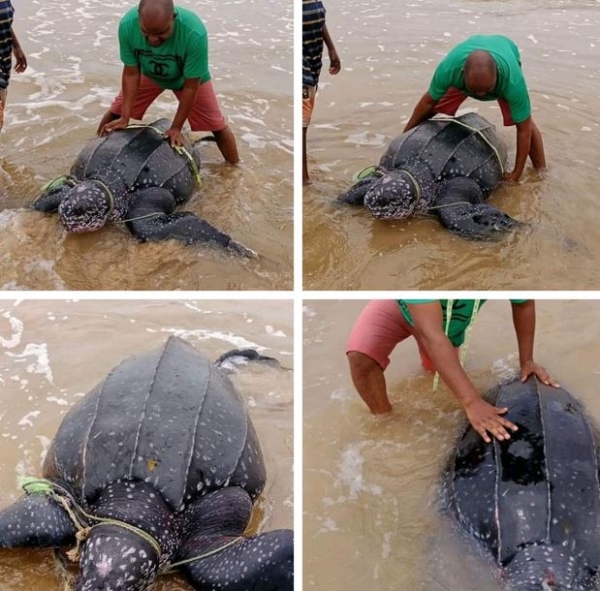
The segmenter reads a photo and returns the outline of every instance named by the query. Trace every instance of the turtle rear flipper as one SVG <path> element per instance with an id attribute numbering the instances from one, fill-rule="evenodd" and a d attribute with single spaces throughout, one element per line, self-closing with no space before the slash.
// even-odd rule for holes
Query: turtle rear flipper
<path id="1" fill-rule="evenodd" d="M 428 211 L 438 216 L 443 226 L 465 238 L 476 239 L 487 239 L 495 237 L 498 233 L 505 232 L 519 226 L 519 222 L 496 208 L 484 202 L 484 195 L 476 181 L 466 178 L 454 178 L 444 182 L 440 187 L 435 206 Z"/>
<path id="2" fill-rule="evenodd" d="M 192 586 L 197 589 L 218 589 L 222 591 L 293 591 L 293 532 L 289 530 L 277 530 L 245 538 L 241 537 L 250 519 L 252 508 L 250 496 L 242 489 L 237 487 L 229 487 L 206 495 L 191 505 L 184 513 L 182 526 L 184 539 L 177 555 L 177 561 L 197 558 L 181 566 L 181 569 Z"/>
<path id="3" fill-rule="evenodd" d="M 128 212 L 128 219 L 126 223 L 132 234 L 141 241 L 155 241 L 173 239 L 189 244 L 202 243 L 214 243 L 231 251 L 250 258 L 255 257 L 256 253 L 237 242 L 228 235 L 220 231 L 209 223 L 190 212 L 180 212 L 174 213 L 176 202 L 171 192 L 163 188 L 155 187 L 137 191 L 135 202 Z"/>
<path id="4" fill-rule="evenodd" d="M 46 494 L 32 494 L 23 496 L 13 504 L 0 512 L 0 548 L 48 547 L 59 547 L 73 544 L 75 540 L 75 528 L 66 511 Z"/>

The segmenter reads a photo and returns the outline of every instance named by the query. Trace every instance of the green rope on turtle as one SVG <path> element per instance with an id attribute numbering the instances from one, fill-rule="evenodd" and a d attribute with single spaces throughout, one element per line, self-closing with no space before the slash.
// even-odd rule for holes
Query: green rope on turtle
<path id="1" fill-rule="evenodd" d="M 34 477 L 26 476 L 21 476 L 18 481 L 19 487 L 23 489 L 28 494 L 50 494 L 55 490 L 51 481 Z"/>
<path id="2" fill-rule="evenodd" d="M 71 175 L 61 175 L 43 185 L 41 189 L 43 194 L 44 193 L 65 185 L 74 186 L 78 183 Z"/>
<path id="3" fill-rule="evenodd" d="M 352 177 L 353 181 L 363 180 L 363 179 L 378 175 L 381 171 L 380 167 L 376 165 L 371 165 L 354 174 Z"/>

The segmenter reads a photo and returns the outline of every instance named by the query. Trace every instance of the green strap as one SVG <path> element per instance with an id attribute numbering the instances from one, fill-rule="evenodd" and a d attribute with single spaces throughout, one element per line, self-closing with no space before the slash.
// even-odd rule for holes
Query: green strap
<path id="1" fill-rule="evenodd" d="M 77 180 L 73 177 L 69 175 L 61 175 L 43 185 L 41 189 L 42 193 L 48 192 L 56 188 L 66 185 L 73 187 L 77 184 Z"/>
<path id="2" fill-rule="evenodd" d="M 473 308 L 466 330 L 465 328 L 465 336 L 463 344 L 461 348 L 459 360 L 463 367 L 465 361 L 472 328 L 473 325 L 481 304 L 481 299 L 476 299 Z M 447 337 L 448 336 L 452 311 L 454 300 L 448 300 L 446 313 L 447 313 L 445 326 L 444 330 Z M 433 392 L 437 391 L 439 383 L 439 373 L 437 370 L 434 375 L 433 386 Z"/>

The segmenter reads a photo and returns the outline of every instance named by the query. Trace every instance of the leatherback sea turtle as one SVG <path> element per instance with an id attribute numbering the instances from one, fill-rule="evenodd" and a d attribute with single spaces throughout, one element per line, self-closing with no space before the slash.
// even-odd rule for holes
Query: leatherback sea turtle
<path id="1" fill-rule="evenodd" d="M 514 227 L 518 222 L 499 210 L 484 202 L 501 181 L 507 158 L 505 145 L 496 133 L 494 125 L 475 113 L 469 113 L 455 118 L 434 118 L 397 137 L 391 142 L 377 167 L 370 167 L 366 175 L 338 198 L 341 202 L 353 205 L 365 205 L 375 218 L 382 219 L 404 219 L 415 213 L 434 214 L 446 228 L 464 237 L 476 239 L 486 238 Z"/>
<path id="2" fill-rule="evenodd" d="M 567 391 L 546 386 L 532 378 L 525 383 L 515 380 L 500 386 L 496 392 L 496 406 L 508 408 L 507 419 L 517 424 L 519 428 L 508 441 L 487 443 L 470 427 L 461 440 L 445 480 L 446 500 L 462 527 L 481 542 L 501 568 L 509 589 L 521 591 L 589 591 L 597 589 L 600 564 L 600 491 L 598 471 L 599 439 L 595 430 L 585 417 L 582 407 Z"/>
<path id="3" fill-rule="evenodd" d="M 248 537 L 241 536 L 250 521 L 253 503 L 265 486 L 265 469 L 258 439 L 241 398 L 226 375 L 183 340 L 172 336 L 160 349 L 121 362 L 107 377 L 68 412 L 51 444 L 43 464 L 43 480 L 25 484 L 26 495 L 0 513 L 0 547 L 58 547 L 81 542 L 78 591 L 142 591 L 150 588 L 159 573 L 173 563 L 193 559 L 179 567 L 195 589 L 290 591 L 293 587 L 293 531 L 277 530 Z"/>
<path id="4" fill-rule="evenodd" d="M 187 140 L 183 149 L 172 148 L 162 135 L 170 126 L 169 120 L 161 119 L 149 125 L 136 125 L 93 140 L 82 149 L 71 169 L 71 174 L 60 177 L 49 183 L 42 194 L 32 205 L 33 209 L 43 212 L 58 213 L 67 231 L 77 233 L 97 231 L 108 222 L 124 222 L 135 237 L 142 241 L 175 239 L 189 244 L 211 242 L 248 256 L 255 256 L 254 252 L 234 240 L 191 212 L 174 212 L 176 208 L 186 202 L 198 185 L 200 161 L 198 153 Z"/>

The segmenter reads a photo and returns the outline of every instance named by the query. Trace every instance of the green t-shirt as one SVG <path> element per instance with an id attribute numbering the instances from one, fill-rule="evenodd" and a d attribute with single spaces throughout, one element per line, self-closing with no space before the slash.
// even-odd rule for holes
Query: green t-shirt
<path id="1" fill-rule="evenodd" d="M 465 337 L 465 332 L 472 316 L 475 304 L 475 300 L 468 300 L 458 299 L 453 301 L 450 322 L 447 336 L 454 346 L 457 347 L 463 344 Z M 437 301 L 441 302 L 443 317 L 443 322 L 442 326 L 445 328 L 447 320 L 447 316 L 448 300 L 404 299 L 398 301 L 402 314 L 412 327 L 414 322 L 406 304 L 418 304 L 429 303 Z M 520 304 L 528 301 L 521 299 L 511 299 L 512 303 Z M 487 300 L 480 300 L 480 308 Z"/>
<path id="2" fill-rule="evenodd" d="M 140 30 L 138 8 L 134 7 L 124 15 L 120 22 L 118 31 L 121 61 L 127 66 L 138 66 L 143 74 L 165 89 L 182 90 L 185 79 L 200 79 L 201 83 L 207 82 L 211 78 L 208 66 L 208 38 L 206 29 L 200 18 L 190 11 L 181 7 L 175 7 L 176 16 L 172 33 L 164 43 L 157 47 L 149 45 Z"/>
<path id="3" fill-rule="evenodd" d="M 488 101 L 503 98 L 508 102 L 512 118 L 516 124 L 526 120 L 531 114 L 531 107 L 527 88 L 521 67 L 519 51 L 515 43 L 507 37 L 500 35 L 474 35 L 453 48 L 440 63 L 435 72 L 428 91 L 432 98 L 436 101 L 440 100 L 450 87 L 457 88 L 469 96 L 473 96 L 465 86 L 464 71 L 464 64 L 470 53 L 476 50 L 484 50 L 490 53 L 496 63 L 497 69 L 497 79 L 496 86 L 492 92 L 484 96 L 474 96 L 478 100 Z"/>

